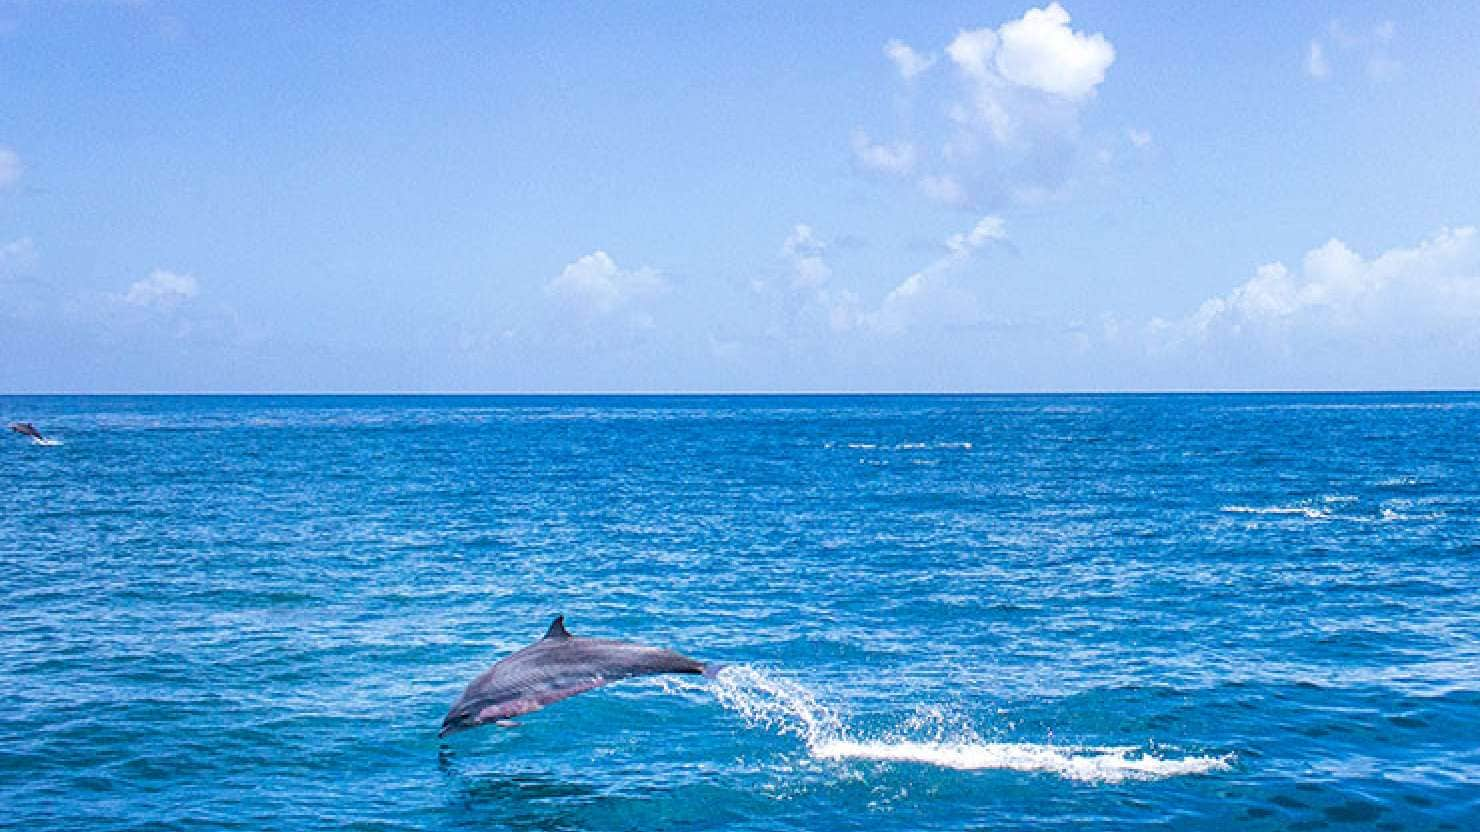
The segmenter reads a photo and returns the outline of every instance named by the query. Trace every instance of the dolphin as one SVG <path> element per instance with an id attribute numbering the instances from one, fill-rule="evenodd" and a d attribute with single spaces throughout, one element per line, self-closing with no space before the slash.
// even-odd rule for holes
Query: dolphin
<path id="1" fill-rule="evenodd" d="M 547 705 L 622 679 L 657 674 L 702 674 L 712 678 L 722 666 L 702 663 L 673 651 L 613 640 L 571 636 L 565 629 L 562 615 L 555 618 L 541 640 L 502 659 L 470 683 L 445 716 L 439 738 L 490 723 L 510 726 L 514 717 L 536 711 Z"/>
<path id="2" fill-rule="evenodd" d="M 45 441 L 43 436 L 30 422 L 17 422 L 9 425 L 9 429 L 15 433 L 30 437 L 34 440 L 40 442 Z"/>

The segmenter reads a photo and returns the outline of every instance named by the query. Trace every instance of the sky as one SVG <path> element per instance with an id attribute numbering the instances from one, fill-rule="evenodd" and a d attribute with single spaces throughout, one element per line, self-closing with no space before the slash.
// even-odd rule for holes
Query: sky
<path id="1" fill-rule="evenodd" d="M 1480 388 L 1480 10 L 1473 2 L 1220 4 L 1087 2 L 777 3 L 398 3 L 0 2 L 0 392 L 904 392 Z"/>

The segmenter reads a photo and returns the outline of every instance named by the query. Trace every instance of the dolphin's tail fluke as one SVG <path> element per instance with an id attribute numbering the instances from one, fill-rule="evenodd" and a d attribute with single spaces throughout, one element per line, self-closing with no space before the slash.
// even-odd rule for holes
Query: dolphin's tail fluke
<path id="1" fill-rule="evenodd" d="M 703 677 L 711 679 L 716 678 L 721 671 L 730 666 L 729 663 L 710 662 L 704 665 L 702 671 Z"/>

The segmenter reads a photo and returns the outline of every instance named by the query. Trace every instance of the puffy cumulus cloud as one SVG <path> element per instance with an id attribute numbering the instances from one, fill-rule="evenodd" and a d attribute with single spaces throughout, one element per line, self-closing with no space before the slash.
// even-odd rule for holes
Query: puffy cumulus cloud
<path id="1" fill-rule="evenodd" d="M 860 166 L 871 171 L 893 175 L 907 175 L 914 167 L 916 159 L 916 149 L 910 142 L 897 142 L 892 144 L 874 143 L 863 130 L 855 130 L 852 137 L 852 143 L 855 159 Z"/>
<path id="2" fill-rule="evenodd" d="M 1298 270 L 1276 262 L 1259 267 L 1251 278 L 1228 293 L 1205 301 L 1195 312 L 1176 322 L 1153 321 L 1150 329 L 1167 343 L 1211 343 L 1251 339 L 1267 345 L 1288 345 L 1299 342 L 1324 341 L 1355 342 L 1369 349 L 1375 346 L 1422 343 L 1432 346 L 1480 346 L 1480 240 L 1474 227 L 1445 230 L 1411 248 L 1396 248 L 1366 260 L 1337 238 L 1305 254 Z"/>
<path id="3" fill-rule="evenodd" d="M 894 64 L 901 77 L 908 82 L 927 71 L 935 64 L 936 60 L 934 56 L 922 55 L 908 45 L 897 39 L 892 39 L 885 44 L 884 53 Z"/>
<path id="4" fill-rule="evenodd" d="M 14 185 L 20 178 L 24 169 L 20 158 L 16 152 L 8 147 L 0 146 L 0 190 Z"/>
<path id="5" fill-rule="evenodd" d="M 604 251 L 598 250 L 567 265 L 559 275 L 549 281 L 546 286 L 546 293 L 587 316 L 596 317 L 610 316 L 662 292 L 667 285 L 661 274 L 652 268 L 644 267 L 632 270 L 623 269 Z"/>
<path id="6" fill-rule="evenodd" d="M 181 274 L 157 268 L 147 277 L 133 283 L 121 297 L 122 301 L 133 306 L 151 308 L 170 309 L 182 302 L 198 295 L 199 287 L 197 280 L 189 274 Z"/>
<path id="7" fill-rule="evenodd" d="M 1104 80 L 1106 71 L 1115 59 L 1114 47 L 1100 34 L 1088 35 L 1069 29 L 1070 14 L 1056 1 L 1045 8 L 1028 10 L 1021 19 L 1004 24 L 996 33 L 1000 44 L 995 56 L 996 70 L 1009 82 L 1073 100 L 1086 98 Z"/>
<path id="8" fill-rule="evenodd" d="M 946 117 L 934 124 L 909 125 L 902 139 L 882 145 L 855 131 L 851 149 L 861 168 L 911 178 L 922 195 L 954 208 L 1013 201 L 1018 193 L 1056 192 L 1070 177 L 1072 168 L 1086 155 L 1078 152 L 1080 113 L 1095 94 L 1116 58 L 1115 47 L 1104 34 L 1072 28 L 1070 13 L 1056 1 L 996 25 L 962 30 L 944 46 L 945 62 L 954 69 L 955 83 L 945 86 L 944 98 L 928 109 Z M 885 52 L 907 81 L 927 69 L 930 61 L 897 40 L 886 45 Z M 937 88 L 908 86 L 905 96 L 942 94 Z"/>
<path id="9" fill-rule="evenodd" d="M 1056 109 L 1071 108 L 1088 99 L 1102 82 L 1115 58 L 1114 46 L 1101 34 L 1087 34 L 1070 29 L 1070 14 L 1056 2 L 1044 8 L 1029 9 L 1021 18 L 1004 23 L 1000 27 L 961 31 L 945 50 L 968 84 L 973 118 L 985 127 L 1000 144 L 1016 140 L 1023 121 L 1031 117 L 1033 108 L 1046 105 Z M 957 109 L 956 119 L 966 121 L 968 111 Z M 1048 101 L 1036 99 L 1035 94 L 1047 95 Z"/>

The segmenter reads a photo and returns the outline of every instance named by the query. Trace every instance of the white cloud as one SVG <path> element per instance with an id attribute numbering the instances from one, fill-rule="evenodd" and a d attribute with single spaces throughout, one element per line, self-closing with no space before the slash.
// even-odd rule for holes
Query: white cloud
<path id="1" fill-rule="evenodd" d="M 24 169 L 19 156 L 11 149 L 0 145 L 0 189 L 11 186 L 20 179 Z"/>
<path id="2" fill-rule="evenodd" d="M 1309 45 L 1305 65 L 1306 73 L 1314 78 L 1321 79 L 1327 78 L 1330 74 L 1330 67 L 1327 61 L 1322 43 L 1318 40 L 1313 39 Z"/>
<path id="3" fill-rule="evenodd" d="M 992 200 L 1008 200 L 1021 189 L 1054 189 L 1062 184 L 1075 160 L 1083 157 L 1072 148 L 1078 140 L 1078 116 L 1104 80 L 1117 54 L 1104 34 L 1073 30 L 1069 13 L 1056 1 L 1000 24 L 959 31 L 943 50 L 959 81 L 957 98 L 930 108 L 947 116 L 938 135 L 939 154 L 924 154 L 925 142 L 910 136 L 896 145 L 877 145 L 855 133 L 853 150 L 864 167 L 912 176 L 919 190 L 929 198 L 958 208 Z"/>
<path id="4" fill-rule="evenodd" d="M 0 246 L 0 281 L 8 279 L 34 268 L 38 258 L 33 241 L 28 237 L 14 240 Z"/>
<path id="5" fill-rule="evenodd" d="M 198 281 L 192 276 L 160 269 L 156 269 L 148 277 L 133 283 L 121 299 L 126 303 L 136 306 L 169 309 L 177 305 L 182 301 L 195 297 L 199 291 Z"/>
<path id="6" fill-rule="evenodd" d="M 1006 116 L 1002 92 L 1013 87 L 1033 90 L 1073 102 L 1079 102 L 1091 96 L 1115 58 L 1114 46 L 1101 34 L 1090 35 L 1070 29 L 1070 14 L 1055 1 L 1045 8 L 1029 9 L 1021 18 L 1007 22 L 995 30 L 987 28 L 960 32 L 947 48 L 947 54 L 965 76 L 973 82 L 977 109 L 986 111 L 987 121 L 994 122 Z"/>
<path id="7" fill-rule="evenodd" d="M 823 259 L 825 245 L 818 239 L 810 226 L 798 223 L 783 243 L 782 255 L 790 261 L 793 269 L 793 285 L 802 288 L 816 288 L 827 282 L 833 272 Z"/>
<path id="8" fill-rule="evenodd" d="M 1340 62 L 1360 62 L 1369 80 L 1376 82 L 1389 80 L 1401 72 L 1402 64 L 1389 53 L 1396 34 L 1396 26 L 1392 20 L 1381 21 L 1366 28 L 1351 29 L 1338 20 L 1333 20 L 1326 26 L 1325 39 L 1313 39 L 1310 43 L 1305 63 L 1305 70 L 1311 77 L 1324 79 L 1333 76 L 1333 58 Z M 1336 47 L 1333 55 L 1325 49 L 1326 42 Z"/>
<path id="9" fill-rule="evenodd" d="M 964 258 L 989 241 L 1006 239 L 1005 224 L 1000 216 L 990 215 L 980 219 L 970 231 L 956 234 L 947 239 L 946 246 L 953 258 Z"/>
<path id="10" fill-rule="evenodd" d="M 1136 147 L 1141 148 L 1147 147 L 1152 143 L 1153 139 L 1152 135 L 1149 131 L 1135 128 L 1127 128 L 1126 132 L 1128 140 Z"/>
<path id="11" fill-rule="evenodd" d="M 859 325 L 885 333 L 895 334 L 930 320 L 959 324 L 972 323 L 979 317 L 977 299 L 973 292 L 953 285 L 948 279 L 949 274 L 970 259 L 976 251 L 992 241 L 1006 239 L 1005 224 L 1000 216 L 990 215 L 982 218 L 968 231 L 952 235 L 945 242 L 946 254 L 904 279 L 885 296 L 877 310 L 860 314 L 858 318 Z"/>
<path id="12" fill-rule="evenodd" d="M 1152 327 L 1175 339 L 1200 342 L 1246 338 L 1285 343 L 1295 339 L 1356 338 L 1368 349 L 1386 342 L 1477 339 L 1480 323 L 1480 240 L 1474 227 L 1443 230 L 1412 248 L 1395 248 L 1367 261 L 1335 238 L 1307 253 L 1296 271 L 1277 261 L 1258 268 L 1253 277 L 1228 293 L 1205 301 L 1194 313 L 1175 323 L 1154 322 Z"/>
<path id="13" fill-rule="evenodd" d="M 656 295 L 666 288 L 666 282 L 658 271 L 647 267 L 631 270 L 622 270 L 606 252 L 598 250 L 567 265 L 559 275 L 549 281 L 546 286 L 547 293 L 585 314 L 598 317 L 610 315 L 639 301 Z"/>
<path id="14" fill-rule="evenodd" d="M 783 243 L 781 251 L 783 256 L 791 258 L 819 256 L 825 251 L 825 244 L 817 237 L 813 228 L 806 224 L 796 224 Z"/>
<path id="15" fill-rule="evenodd" d="M 956 207 L 963 207 L 968 204 L 969 200 L 967 193 L 957 179 L 949 175 L 928 175 L 920 178 L 918 184 L 920 189 L 927 197 L 938 202 Z"/>
<path id="16" fill-rule="evenodd" d="M 916 152 L 912 143 L 902 142 L 891 144 L 874 143 L 867 134 L 857 129 L 852 135 L 852 146 L 856 160 L 862 167 L 877 172 L 894 175 L 906 175 L 914 168 Z"/>
<path id="17" fill-rule="evenodd" d="M 1029 9 L 1022 18 L 1003 25 L 997 34 L 1001 44 L 996 55 L 996 69 L 1010 82 L 1070 99 L 1084 99 L 1104 80 L 1106 71 L 1115 58 L 1114 48 L 1101 34 L 1087 35 L 1069 29 L 1070 14 L 1055 1 L 1044 9 Z"/>
<path id="18" fill-rule="evenodd" d="M 884 53 L 895 65 L 902 78 L 907 81 L 911 80 L 928 70 L 936 63 L 936 57 L 919 54 L 913 48 L 899 40 L 893 38 L 884 46 Z"/>

